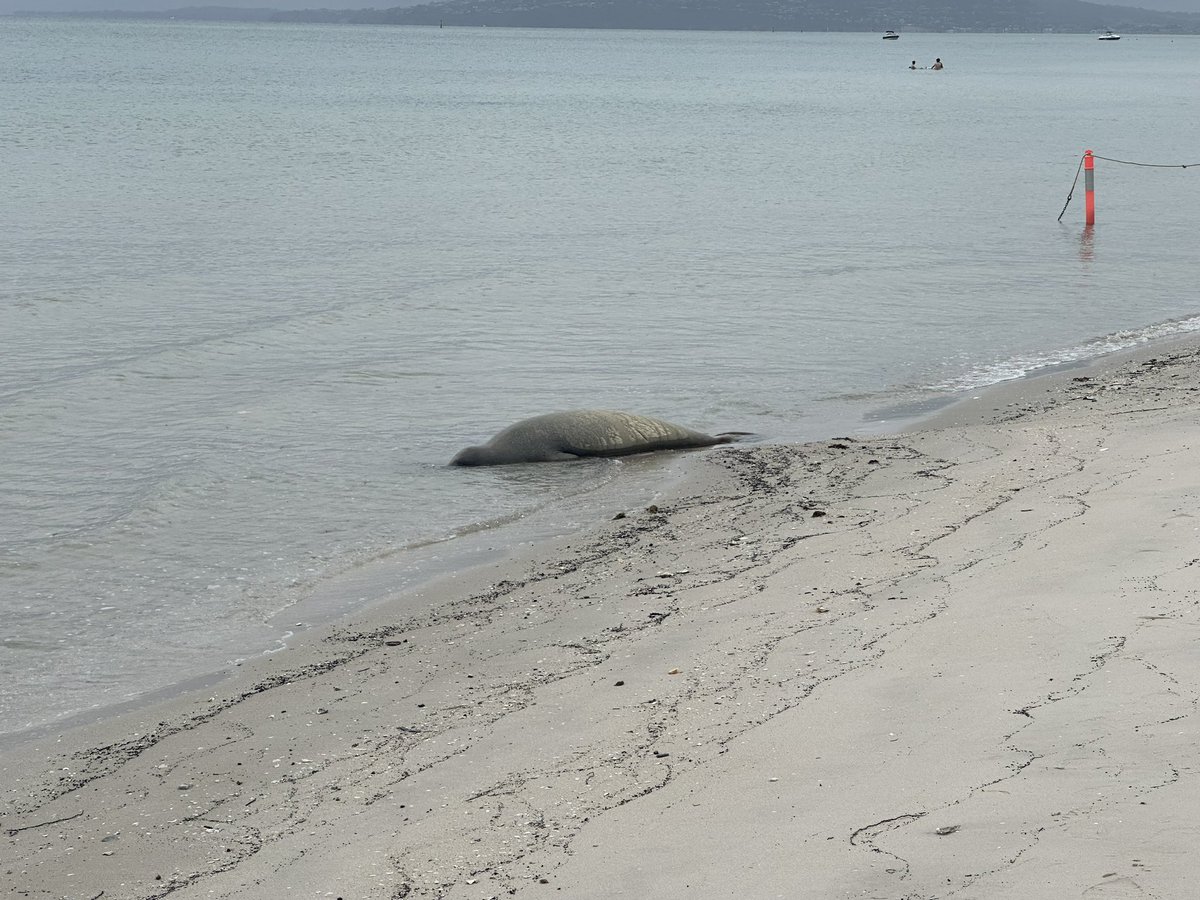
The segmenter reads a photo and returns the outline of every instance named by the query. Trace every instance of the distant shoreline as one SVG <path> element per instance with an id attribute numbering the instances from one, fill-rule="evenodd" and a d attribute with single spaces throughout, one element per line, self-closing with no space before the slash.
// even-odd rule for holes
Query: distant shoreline
<path id="1" fill-rule="evenodd" d="M 885 25 L 869 20 L 844 23 L 844 27 L 830 27 L 830 20 L 776 19 L 773 14 L 748 10 L 712 13 L 712 17 L 690 13 L 683 7 L 649 15 L 616 4 L 581 6 L 565 13 L 553 4 L 524 6 L 516 0 L 494 0 L 490 4 L 466 5 L 465 0 L 375 9 L 339 10 L 319 9 L 289 10 L 261 7 L 243 9 L 218 6 L 190 6 L 161 11 L 110 10 L 96 11 L 55 11 L 17 10 L 0 16 L 31 19 L 119 21 L 229 22 L 282 24 L 385 25 L 439 27 L 543 28 L 550 29 L 762 32 L 850 34 L 881 35 Z M 1110 29 L 1129 35 L 1200 35 L 1200 13 L 1176 13 L 1075 2 L 1070 7 L 1090 8 L 1081 18 L 1053 24 L 1038 23 L 1016 24 L 978 20 L 933 25 L 909 23 L 896 30 L 903 34 L 1094 35 Z"/>

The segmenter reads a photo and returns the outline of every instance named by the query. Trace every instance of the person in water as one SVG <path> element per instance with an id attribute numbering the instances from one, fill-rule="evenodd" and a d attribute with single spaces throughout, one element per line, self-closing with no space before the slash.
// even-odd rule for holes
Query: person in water
<path id="1" fill-rule="evenodd" d="M 944 67 L 940 58 L 936 58 L 935 62 L 931 68 L 934 70 L 942 70 Z"/>
<path id="2" fill-rule="evenodd" d="M 916 70 L 918 67 L 916 63 L 916 60 L 913 60 L 909 68 L 912 70 Z"/>

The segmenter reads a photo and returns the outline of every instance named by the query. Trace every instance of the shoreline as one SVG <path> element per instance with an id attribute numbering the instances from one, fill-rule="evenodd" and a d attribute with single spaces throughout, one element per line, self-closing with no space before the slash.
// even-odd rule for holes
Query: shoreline
<path id="1" fill-rule="evenodd" d="M 703 454 L 656 505 L 444 578 L 413 591 L 421 606 L 383 605 L 314 631 L 292 650 L 248 663 L 219 684 L 59 734 L 44 734 L 4 754 L 1 827 L 8 850 L 0 881 L 17 895 L 57 897 L 274 897 L 288 887 L 336 897 L 484 897 L 561 890 L 568 896 L 692 896 L 697 880 L 714 896 L 772 896 L 793 882 L 776 854 L 799 854 L 815 895 L 1026 895 L 1032 883 L 1064 890 L 1137 884 L 1174 896 L 1185 882 L 1192 782 L 1180 733 L 1193 734 L 1200 671 L 1179 652 L 1200 622 L 1186 580 L 1195 529 L 1186 508 L 1198 485 L 1186 462 L 1200 396 L 1200 341 L 1188 338 L 1123 352 L 1065 372 L 994 386 L 903 433 L 796 445 L 745 445 Z"/>
<path id="2" fill-rule="evenodd" d="M 214 688 L 235 677 L 243 666 L 307 646 L 328 630 L 368 616 L 381 607 L 400 604 L 444 580 L 457 578 L 463 573 L 536 553 L 539 547 L 591 530 L 617 512 L 628 511 L 687 479 L 689 453 L 621 459 L 628 471 L 498 523 L 473 523 L 459 529 L 453 537 L 421 541 L 344 570 L 316 585 L 303 600 L 275 611 L 263 620 L 264 627 L 274 632 L 271 642 L 258 652 L 240 655 L 224 651 L 210 669 L 182 674 L 160 687 L 94 708 L 80 710 L 49 722 L 0 733 L 0 753 L 11 751 L 49 735 L 95 726 L 186 695 Z"/>
<path id="3" fill-rule="evenodd" d="M 452 536 L 424 539 L 338 571 L 315 584 L 303 599 L 268 614 L 260 623 L 269 634 L 258 651 L 225 649 L 213 655 L 210 667 L 192 665 L 155 689 L 66 714 L 51 721 L 0 731 L 0 753 L 16 749 L 45 735 L 87 727 L 194 692 L 219 685 L 247 664 L 304 646 L 312 634 L 370 614 L 374 609 L 415 596 L 419 589 L 469 570 L 537 552 L 540 546 L 594 529 L 616 512 L 628 511 L 674 489 L 689 477 L 690 468 L 705 450 L 629 457 L 614 461 L 624 470 L 594 485 L 500 520 L 470 523 L 457 527 Z M 888 409 L 886 417 L 863 422 L 850 433 L 867 435 L 890 434 L 923 420 L 929 414 L 920 403 L 915 409 Z M 752 447 L 781 444 L 778 439 L 739 445 Z M 937 408 L 955 402 L 952 396 L 936 402 Z"/>
<path id="4" fill-rule="evenodd" d="M 459 528 L 453 537 L 425 540 L 344 570 L 315 585 L 306 598 L 272 613 L 261 622 L 273 635 L 258 653 L 222 652 L 206 670 L 191 669 L 156 688 L 91 708 L 81 709 L 51 721 L 0 732 L 0 753 L 17 749 L 47 735 L 85 728 L 193 693 L 221 685 L 245 665 L 302 647 L 324 630 L 366 616 L 381 606 L 400 603 L 427 587 L 464 572 L 537 553 L 540 547 L 595 529 L 613 513 L 629 511 L 686 482 L 704 451 L 627 458 L 619 462 L 630 469 L 597 485 L 496 523 L 473 523 Z M 875 437 L 905 432 L 966 399 L 950 395 L 932 400 L 881 409 L 879 418 L 866 418 L 852 434 Z M 791 445 L 782 441 L 770 440 L 738 445 L 744 447 Z M 980 390 L 988 391 L 1003 386 L 995 385 Z"/>

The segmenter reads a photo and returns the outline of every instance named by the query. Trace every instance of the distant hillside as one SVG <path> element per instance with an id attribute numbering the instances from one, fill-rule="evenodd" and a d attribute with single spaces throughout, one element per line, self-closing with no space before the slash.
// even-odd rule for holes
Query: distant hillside
<path id="1" fill-rule="evenodd" d="M 292 11 L 211 7 L 194 7 L 156 14 L 112 12 L 104 16 L 363 24 L 494 26 L 708 30 L 877 31 L 1051 32 L 1084 33 L 1108 30 L 1135 33 L 1200 33 L 1200 14 L 1163 12 L 1090 3 L 1080 0 L 448 0 L 414 6 L 349 10 L 313 9 Z"/>
<path id="2" fill-rule="evenodd" d="M 279 13 L 280 20 L 393 23 L 398 24 L 551 27 L 739 30 L 848 31 L 917 30 L 923 31 L 1018 32 L 1055 32 L 1084 33 L 1108 29 L 1144 33 L 1200 33 L 1200 15 L 1109 6 L 1075 0 L 448 0 L 400 9 L 348 11 L 307 11 Z"/>

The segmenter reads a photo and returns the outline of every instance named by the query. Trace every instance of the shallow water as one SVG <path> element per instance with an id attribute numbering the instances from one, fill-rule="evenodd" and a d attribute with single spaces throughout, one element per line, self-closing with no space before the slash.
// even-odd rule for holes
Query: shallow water
<path id="1" fill-rule="evenodd" d="M 1200 38 L 1130 36 L 1114 45 L 1085 36 L 911 35 L 886 43 L 871 35 L 462 30 L 8 20 L 0 31 L 6 236 L 0 247 L 0 733 L 115 702 L 286 640 L 294 608 L 329 614 L 388 592 L 379 579 L 366 594 L 351 576 L 384 562 L 398 585 L 421 565 L 452 566 L 461 531 L 508 521 L 496 548 L 531 535 L 524 513 L 541 506 L 555 527 L 576 521 L 568 497 L 633 497 L 669 474 L 672 463 L 638 461 L 459 472 L 443 465 L 455 451 L 528 414 L 584 406 L 631 409 L 711 431 L 752 430 L 771 440 L 803 440 L 875 428 L 886 411 L 1200 325 L 1193 204 L 1200 171 L 1098 164 L 1099 226 L 1082 229 L 1082 184 L 1062 223 L 1056 222 L 1085 146 L 1105 156 L 1161 163 L 1197 162 Z M 941 56 L 946 72 L 906 70 Z"/>

